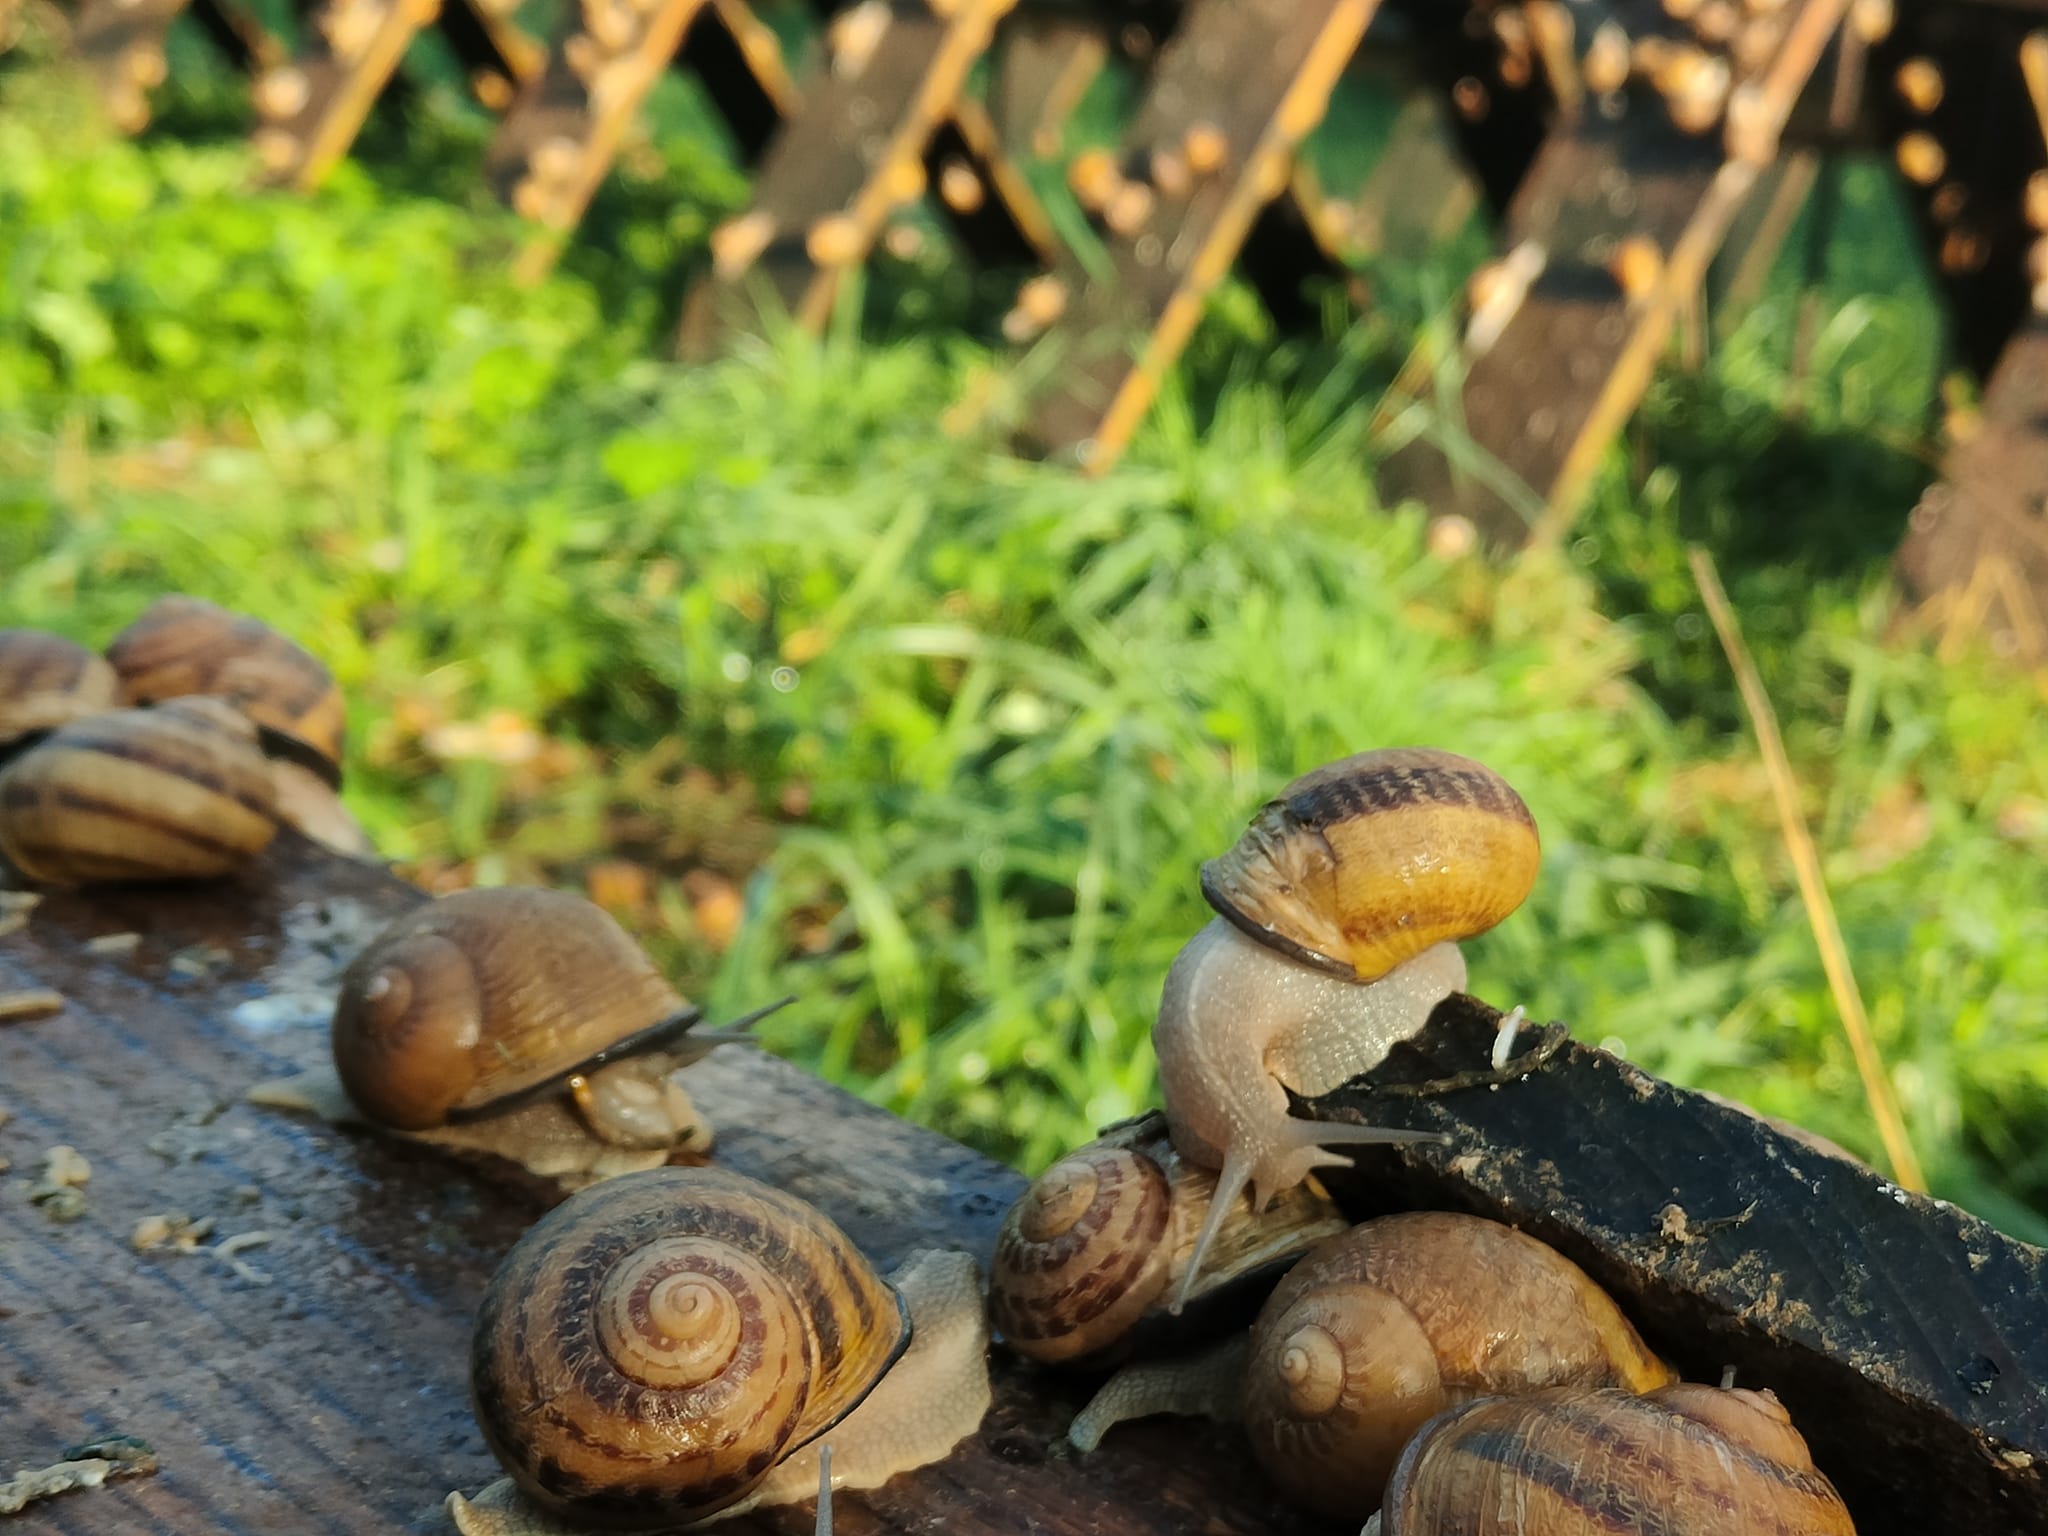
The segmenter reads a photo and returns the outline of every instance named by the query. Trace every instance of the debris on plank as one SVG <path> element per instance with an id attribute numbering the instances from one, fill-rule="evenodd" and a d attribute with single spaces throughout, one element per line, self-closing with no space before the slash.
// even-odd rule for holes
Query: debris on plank
<path id="1" fill-rule="evenodd" d="M 153 1475 L 158 1469 L 157 1453 L 145 1442 L 132 1436 L 112 1435 L 69 1448 L 56 1463 L 38 1470 L 22 1469 L 11 1479 L 0 1482 L 0 1516 L 18 1513 L 32 1503 L 75 1490 L 96 1488 L 108 1480 Z"/>
<path id="2" fill-rule="evenodd" d="M 91 1179 L 91 1164 L 70 1145 L 57 1145 L 45 1153 L 43 1177 L 30 1189 L 30 1201 L 42 1207 L 54 1221 L 73 1221 L 84 1215 L 89 1207 L 80 1189 Z"/>
<path id="3" fill-rule="evenodd" d="M 0 1024 L 26 1022 L 46 1017 L 62 1011 L 66 1003 L 62 994 L 47 988 L 31 988 L 0 993 Z"/>
<path id="4" fill-rule="evenodd" d="M 141 936 L 138 932 L 129 931 L 104 934 L 88 940 L 82 946 L 86 952 L 99 957 L 120 957 L 132 955 L 140 942 Z"/>

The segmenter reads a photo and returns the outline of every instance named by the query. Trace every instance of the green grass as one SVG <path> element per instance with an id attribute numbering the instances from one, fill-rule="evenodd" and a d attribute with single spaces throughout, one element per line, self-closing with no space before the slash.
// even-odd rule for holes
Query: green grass
<path id="1" fill-rule="evenodd" d="M 514 231 L 460 189 L 477 125 L 428 115 L 449 157 L 424 174 L 391 134 L 311 201 L 241 191 L 248 165 L 200 100 L 185 131 L 134 145 L 80 130 L 83 109 L 47 68 L 0 76 L 0 616 L 101 642 L 159 591 L 179 587 L 266 617 L 328 659 L 351 697 L 348 801 L 407 871 L 428 882 L 594 881 L 687 988 L 724 1013 L 793 989 L 802 1002 L 762 1026 L 769 1044 L 892 1107 L 1031 1168 L 1155 1095 L 1147 1033 L 1166 963 L 1206 916 L 1193 873 L 1281 782 L 1315 763 L 1369 745 L 1429 741 L 1485 758 L 1521 788 L 1544 832 L 1545 868 L 1527 907 L 1469 948 L 1475 992 L 1555 1017 L 1672 1079 L 1733 1094 L 1874 1156 L 1877 1148 L 1734 690 L 1684 569 L 1688 540 L 1714 548 L 1778 706 L 1874 1024 L 1937 1191 L 2036 1241 L 2048 1234 L 2048 745 L 2035 685 L 1972 659 L 1951 668 L 1888 638 L 1887 556 L 1933 457 L 1934 312 L 1924 290 L 1870 255 L 1897 217 L 1874 171 L 1851 175 L 1809 365 L 1792 375 L 1790 273 L 1693 375 L 1669 375 L 1611 457 L 1570 546 L 1499 570 L 1428 554 L 1420 509 L 1375 505 L 1370 406 L 1457 274 L 1410 275 L 1406 300 L 1326 337 L 1278 338 L 1232 288 L 1122 468 L 1090 483 L 939 426 L 950 405 L 1002 376 L 985 298 L 958 280 L 931 316 L 901 306 L 917 275 L 887 272 L 821 343 L 774 335 L 695 371 L 655 361 L 683 263 L 744 187 L 719 154 L 686 133 L 661 140 L 667 167 L 622 183 L 563 272 L 529 293 L 502 275 Z"/>

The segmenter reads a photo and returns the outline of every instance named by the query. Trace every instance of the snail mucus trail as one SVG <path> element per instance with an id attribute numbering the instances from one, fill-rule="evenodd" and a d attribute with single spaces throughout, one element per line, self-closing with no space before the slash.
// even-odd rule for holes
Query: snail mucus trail
<path id="1" fill-rule="evenodd" d="M 1290 1113 L 1288 1094 L 1323 1095 L 1378 1064 L 1399 1041 L 1420 1031 L 1438 1002 L 1464 987 L 1467 973 L 1458 942 L 1488 930 L 1519 906 L 1533 887 L 1541 850 L 1534 821 L 1520 797 L 1497 773 L 1470 759 L 1434 749 L 1396 748 L 1358 754 L 1304 774 L 1260 810 L 1233 849 L 1202 866 L 1201 890 L 1218 915 L 1189 942 L 1169 968 L 1153 1033 L 1164 1105 L 1176 1148 L 1190 1160 L 1219 1170 L 1218 1191 L 1173 1303 L 1183 1303 L 1227 1213 L 1247 1188 L 1257 1209 L 1319 1167 L 1349 1164 L 1336 1145 L 1442 1139 L 1433 1133 L 1299 1119 Z"/>
<path id="2" fill-rule="evenodd" d="M 666 1168 L 624 1176 L 571 1196 L 521 1238 L 492 1277 L 478 1310 L 471 1353 L 471 1400 L 486 1443 L 508 1476 L 471 1499 L 451 1493 L 447 1506 L 463 1536 L 552 1536 L 591 1529 L 672 1530 L 820 1494 L 822 1531 L 830 1487 L 875 1488 L 899 1472 L 941 1459 L 978 1427 L 990 1404 L 986 1326 L 971 1255 L 920 1251 L 884 1281 L 840 1228 L 806 1202 L 735 1173 L 709 1168 Z"/>
<path id="3" fill-rule="evenodd" d="M 330 1033 L 331 1064 L 254 1088 L 251 1099 L 461 1151 L 503 1158 L 569 1187 L 709 1151 L 712 1133 L 673 1074 L 792 999 L 784 999 L 718 1030 L 700 1028 L 701 1010 L 683 1000 L 614 918 L 580 896 L 551 890 L 497 887 L 439 897 L 387 927 L 352 961 L 342 976 Z"/>

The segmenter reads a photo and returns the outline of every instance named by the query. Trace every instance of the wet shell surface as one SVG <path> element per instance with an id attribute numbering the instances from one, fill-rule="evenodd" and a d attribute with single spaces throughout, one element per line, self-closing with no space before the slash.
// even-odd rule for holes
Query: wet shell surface
<path id="1" fill-rule="evenodd" d="M 1372 980 L 1439 943 L 1467 938 L 1489 929 L 1515 910 L 1532 890 L 1540 856 L 1534 820 L 1520 797 L 1498 774 L 1471 759 L 1435 749 L 1399 748 L 1362 753 L 1305 773 L 1260 810 L 1234 847 L 1202 867 L 1202 891 L 1215 909 L 1253 938 L 1302 962 L 1353 980 Z"/>
<path id="2" fill-rule="evenodd" d="M 1254 1326 L 1246 1388 L 1246 1421 L 1256 1457 L 1287 1494 L 1328 1514 L 1361 1521 L 1376 1508 L 1391 1467 L 1416 1429 L 1447 1406 L 1476 1396 L 1526 1393 L 1560 1385 L 1617 1386 L 1640 1392 L 1673 1382 L 1673 1373 L 1649 1350 L 1613 1302 L 1577 1266 L 1540 1242 L 1497 1222 L 1454 1213 L 1416 1212 L 1375 1219 L 1318 1246 L 1281 1280 Z"/>
<path id="3" fill-rule="evenodd" d="M 32 629 L 0 628 L 0 749 L 26 735 L 60 726 L 87 714 L 118 708 L 121 702 L 118 677 L 104 659 L 86 647 L 60 637 Z"/>
<path id="4" fill-rule="evenodd" d="M 617 1529 L 658 1529 L 694 1520 L 740 1501 L 782 1460 L 841 1420 L 877 1385 L 910 1341 L 908 1313 L 838 1227 L 806 1203 L 736 1174 L 710 1169 L 667 1169 L 627 1175 L 574 1195 L 521 1237 L 492 1278 L 479 1308 L 471 1357 L 472 1400 L 486 1443 L 524 1495 L 547 1510 Z"/>
<path id="5" fill-rule="evenodd" d="M 250 723 L 229 706 L 212 699 L 191 699 L 152 709 L 120 709 L 89 715 L 51 733 L 0 770 L 0 853 L 33 882 L 61 886 L 128 880 L 203 878 L 231 873 L 266 848 L 276 833 L 274 788 Z"/>
<path id="6" fill-rule="evenodd" d="M 284 751 L 333 782 L 338 781 L 345 722 L 345 701 L 330 671 L 306 650 L 261 622 L 187 595 L 168 595 L 157 600 L 110 643 L 107 653 L 129 701 L 141 703 L 199 694 L 226 698 L 258 724 L 270 749 Z"/>
<path id="7" fill-rule="evenodd" d="M 1469 1403 L 1434 1419 L 1405 1449 L 1389 1483 L 1379 1536 L 1674 1536 L 1855 1536 L 1850 1515 L 1772 1393 L 1679 1384 L 1642 1397 L 1617 1390 L 1566 1389 Z"/>
<path id="8" fill-rule="evenodd" d="M 334 1065 L 351 1100 L 375 1121 L 402 1130 L 424 1130 L 572 1074 L 598 1057 L 629 1054 L 638 1035 L 653 1038 L 687 1025 L 695 1015 L 616 920 L 580 896 L 547 889 L 499 888 L 459 892 L 439 898 L 384 930 L 349 966 L 343 976 L 332 1029 Z"/>
<path id="9" fill-rule="evenodd" d="M 991 1267 L 989 1299 L 992 1320 L 1010 1347 L 1031 1359 L 1054 1362 L 1101 1355 L 1126 1339 L 1141 1320 L 1164 1313 L 1168 1287 L 1180 1281 L 1217 1186 L 1216 1172 L 1185 1161 L 1171 1146 L 1162 1119 L 1154 1115 L 1069 1154 L 1043 1173 L 1004 1218 Z M 1276 1267 L 1348 1225 L 1315 1180 L 1285 1190 L 1272 1207 L 1255 1215 L 1245 1194 L 1220 1228 L 1191 1299 L 1198 1300 L 1241 1281 L 1277 1278 Z"/>

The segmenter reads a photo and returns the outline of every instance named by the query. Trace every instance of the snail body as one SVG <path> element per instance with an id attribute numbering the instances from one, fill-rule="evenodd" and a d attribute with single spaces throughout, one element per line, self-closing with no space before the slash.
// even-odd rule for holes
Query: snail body
<path id="1" fill-rule="evenodd" d="M 1235 846 L 1202 868 L 1202 892 L 1219 914 L 1179 954 L 1168 972 L 1153 1036 L 1165 1109 L 1175 1143 L 1186 1157 L 1220 1171 L 1217 1219 L 1248 1184 L 1257 1207 L 1319 1168 L 1349 1163 L 1333 1145 L 1426 1139 L 1421 1133 L 1305 1121 L 1289 1114 L 1288 1092 L 1319 1096 L 1378 1064 L 1396 1043 L 1422 1029 L 1435 1005 L 1465 985 L 1466 969 L 1456 943 L 1494 925 L 1524 901 L 1535 880 L 1540 848 L 1533 819 L 1515 791 L 1484 765 L 1444 751 L 1406 748 L 1361 753 L 1301 776 L 1258 813 Z M 1199 1237 L 1190 1277 L 1201 1269 L 1214 1230 Z"/>
<path id="2" fill-rule="evenodd" d="M 1500 1223 L 1456 1213 L 1414 1212 L 1371 1220 L 1313 1250 L 1276 1286 L 1252 1332 L 1243 1404 L 1256 1459 L 1290 1495 L 1330 1515 L 1361 1521 L 1377 1507 L 1392 1467 L 1416 1429 L 1446 1407 L 1476 1396 L 1522 1394 L 1559 1386 L 1614 1386 L 1637 1394 L 1671 1384 L 1675 1374 L 1649 1350 L 1614 1303 L 1575 1265 L 1550 1248 Z"/>
<path id="3" fill-rule="evenodd" d="M 989 1401 L 981 1309 L 969 1256 L 924 1254 L 901 1273 L 902 1290 L 881 1279 L 837 1225 L 800 1199 L 723 1170 L 668 1168 L 629 1175 L 576 1194 L 543 1218 L 507 1253 L 479 1305 L 471 1356 L 471 1395 L 479 1426 L 510 1481 L 472 1499 L 450 1496 L 457 1527 L 469 1535 L 583 1527 L 662 1531 L 761 1504 L 807 1497 L 819 1488 L 817 1448 L 831 1444 L 833 1485 L 874 1487 L 898 1471 L 941 1456 L 978 1425 Z"/>
<path id="4" fill-rule="evenodd" d="M 988 1284 L 991 1319 L 1013 1351 L 1042 1363 L 1101 1360 L 1128 1352 L 1148 1330 L 1164 1331 L 1165 1298 L 1182 1275 L 1218 1185 L 1213 1170 L 1191 1163 L 1174 1150 L 1161 1117 L 1154 1114 L 1106 1130 L 1096 1141 L 1067 1155 L 1041 1174 L 1007 1214 L 997 1240 Z M 1318 1182 L 1309 1179 L 1285 1193 L 1273 1208 L 1256 1212 L 1242 1196 L 1219 1230 L 1205 1273 L 1190 1299 L 1232 1306 L 1237 1294 L 1276 1279 L 1280 1269 L 1314 1244 L 1349 1227 Z"/>
<path id="5" fill-rule="evenodd" d="M 0 773 L 0 854 L 32 881 L 56 887 L 129 880 L 210 878 L 233 872 L 268 847 L 276 832 L 273 786 L 249 722 L 220 701 L 198 697 L 151 709 L 114 709 L 86 715 L 56 729 L 17 756 Z"/>
<path id="6" fill-rule="evenodd" d="M 345 733 L 345 699 L 330 671 L 304 648 L 257 620 L 190 596 L 175 593 L 158 599 L 108 645 L 107 655 L 126 700 L 139 704 L 202 694 L 225 699 L 255 722 L 264 751 L 271 760 L 281 819 L 333 850 L 357 857 L 372 852 L 367 836 L 337 798 Z"/>
<path id="7" fill-rule="evenodd" d="M 581 896 L 547 889 L 497 888 L 457 892 L 429 903 L 385 928 L 343 971 L 331 1027 L 332 1070 L 259 1086 L 251 1095 L 260 1102 L 303 1108 L 449 1147 L 507 1158 L 538 1174 L 571 1182 L 659 1165 L 674 1155 L 708 1152 L 712 1135 L 673 1073 L 732 1037 L 732 1031 L 697 1031 L 702 1012 L 684 1001 L 614 918 Z"/>
<path id="8" fill-rule="evenodd" d="M 42 631 L 0 627 L 0 752 L 30 735 L 58 727 L 84 715 L 117 708 L 121 702 L 118 678 L 104 659 L 82 645 Z"/>
<path id="9" fill-rule="evenodd" d="M 1377 1536 L 1589 1536 L 1621 1529 L 1679 1536 L 1717 1536 L 1736 1529 L 1748 1536 L 1855 1536 L 1851 1517 L 1773 1393 L 1678 1383 L 1641 1397 L 1615 1389 L 1560 1388 L 1523 1397 L 1476 1400 L 1439 1415 L 1407 1445 L 1391 1475 Z"/>

